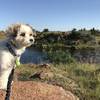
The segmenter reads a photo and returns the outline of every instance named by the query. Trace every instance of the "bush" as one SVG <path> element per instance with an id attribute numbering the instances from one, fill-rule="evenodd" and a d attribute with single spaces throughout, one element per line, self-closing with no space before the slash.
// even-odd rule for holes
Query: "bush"
<path id="1" fill-rule="evenodd" d="M 51 51 L 47 52 L 47 59 L 48 59 L 53 63 L 57 63 L 58 64 L 62 63 L 66 64 L 67 63 L 71 63 L 75 62 L 75 59 L 71 57 L 71 54 L 70 53 L 66 51 L 59 50 L 57 51 Z"/>
<path id="2" fill-rule="evenodd" d="M 68 36 L 67 38 L 68 42 L 67 44 L 75 44 L 79 41 L 82 43 L 86 43 L 95 41 L 95 36 L 88 33 L 83 32 L 85 33 L 78 31 L 72 31 Z M 76 43 L 76 41 L 77 41 L 77 42 Z"/>

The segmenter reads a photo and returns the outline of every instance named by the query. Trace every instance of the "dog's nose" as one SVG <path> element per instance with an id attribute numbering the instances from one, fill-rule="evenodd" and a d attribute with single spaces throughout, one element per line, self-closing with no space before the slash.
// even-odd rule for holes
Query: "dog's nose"
<path id="1" fill-rule="evenodd" d="M 30 39 L 30 42 L 33 42 L 33 39 Z"/>

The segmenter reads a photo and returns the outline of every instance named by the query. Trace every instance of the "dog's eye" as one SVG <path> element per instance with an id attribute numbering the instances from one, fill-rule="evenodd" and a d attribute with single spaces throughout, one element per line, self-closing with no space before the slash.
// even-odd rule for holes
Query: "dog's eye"
<path id="1" fill-rule="evenodd" d="M 25 33 L 24 32 L 19 35 L 24 37 L 25 35 Z"/>
<path id="2" fill-rule="evenodd" d="M 29 35 L 32 36 L 32 34 Z"/>

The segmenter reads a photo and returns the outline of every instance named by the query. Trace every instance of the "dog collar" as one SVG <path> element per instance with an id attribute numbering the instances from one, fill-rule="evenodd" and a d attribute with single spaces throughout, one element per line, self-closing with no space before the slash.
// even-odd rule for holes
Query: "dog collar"
<path id="1" fill-rule="evenodd" d="M 15 63 L 17 67 L 20 66 L 20 62 L 18 58 L 21 56 L 19 55 L 17 55 L 12 48 L 10 43 L 7 43 L 6 45 L 11 54 L 15 57 Z"/>
<path id="2" fill-rule="evenodd" d="M 18 56 L 14 51 L 12 48 L 10 43 L 7 43 L 6 45 L 8 49 L 13 56 Z"/>

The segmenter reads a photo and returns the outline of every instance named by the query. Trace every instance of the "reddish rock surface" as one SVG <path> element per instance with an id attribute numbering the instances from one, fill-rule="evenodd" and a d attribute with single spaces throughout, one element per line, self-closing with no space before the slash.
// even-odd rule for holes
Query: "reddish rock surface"
<path id="1" fill-rule="evenodd" d="M 11 98 L 10 100 L 76 100 L 76 98 L 71 92 L 67 91 L 66 92 L 63 88 L 56 86 L 50 85 L 43 83 L 29 81 L 23 82 L 21 82 L 17 81 L 19 82 L 14 82 L 12 87 Z M 5 95 L 5 91 L 0 90 L 0 100 L 4 100 Z"/>

